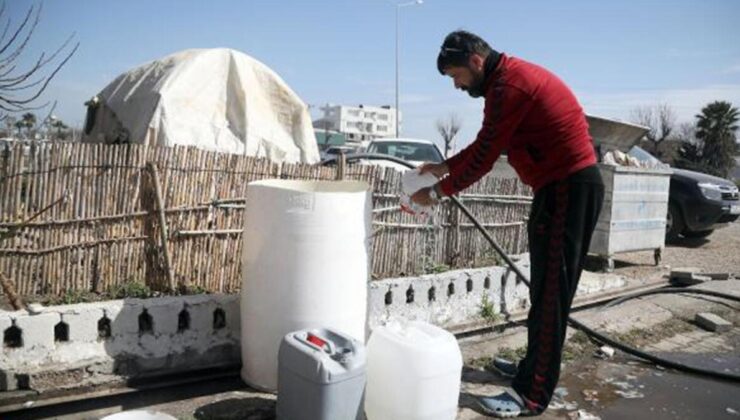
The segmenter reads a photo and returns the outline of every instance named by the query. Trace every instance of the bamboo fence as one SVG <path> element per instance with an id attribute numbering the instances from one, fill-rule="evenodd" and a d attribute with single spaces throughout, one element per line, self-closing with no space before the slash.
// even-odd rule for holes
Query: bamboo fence
<path id="1" fill-rule="evenodd" d="M 58 295 L 71 291 L 101 292 L 128 282 L 145 283 L 154 290 L 168 291 L 183 286 L 195 286 L 213 292 L 238 292 L 240 285 L 242 232 L 248 182 L 269 178 L 312 180 L 332 180 L 338 177 L 369 182 L 373 195 L 372 278 L 416 274 L 449 268 L 487 265 L 495 262 L 483 239 L 450 202 L 435 207 L 433 215 L 424 220 L 399 211 L 400 173 L 393 169 L 370 165 L 350 165 L 342 168 L 303 164 L 277 164 L 263 159 L 205 151 L 193 148 L 160 148 L 143 145 L 117 145 L 58 143 L 49 145 L 0 149 L 0 273 L 13 282 L 19 295 Z M 517 180 L 487 176 L 460 197 L 508 252 L 525 252 L 527 245 L 525 218 L 531 205 L 531 191 Z"/>

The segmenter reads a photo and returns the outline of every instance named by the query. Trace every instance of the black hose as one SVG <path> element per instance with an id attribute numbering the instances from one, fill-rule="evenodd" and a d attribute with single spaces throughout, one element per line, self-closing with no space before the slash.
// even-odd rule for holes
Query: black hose
<path id="1" fill-rule="evenodd" d="M 654 355 L 626 345 L 621 343 L 590 329 L 573 318 L 569 318 L 571 325 L 600 341 L 611 346 L 638 357 L 652 362 L 658 365 L 692 373 L 733 381 L 740 381 L 740 375 L 724 372 L 708 370 L 687 365 L 658 357 Z M 629 300 L 649 295 L 662 294 L 691 294 L 706 295 L 740 302 L 740 296 L 702 289 L 668 288 L 649 290 L 635 293 L 621 297 L 610 302 L 603 306 L 602 309 L 613 307 Z"/>
<path id="2" fill-rule="evenodd" d="M 573 318 L 569 316 L 568 321 L 570 325 L 602 343 L 607 344 L 624 352 L 664 367 L 725 380 L 740 382 L 740 375 L 724 372 L 714 371 L 687 365 L 653 355 L 619 342 L 594 330 Z M 469 210 L 466 206 L 461 203 L 456 197 L 450 196 L 449 198 L 468 218 L 479 230 L 490 244 L 524 283 L 529 287 L 530 283 L 528 278 L 524 275 L 488 232 Z M 740 301 L 740 297 L 713 291 L 696 289 L 666 288 L 640 292 L 616 299 L 604 307 L 610 307 L 631 299 L 647 295 L 666 293 L 685 293 L 709 295 L 736 301 Z M 414 170 L 415 165 L 396 157 L 381 154 L 359 153 L 344 156 L 347 162 L 360 159 L 381 160 L 386 160 L 394 162 Z M 330 158 L 321 162 L 322 165 L 334 162 L 338 158 Z"/>
<path id="3" fill-rule="evenodd" d="M 724 372 L 705 369 L 684 364 L 659 357 L 619 342 L 590 328 L 571 317 L 567 319 L 573 327 L 585 333 L 591 337 L 603 343 L 629 354 L 667 368 L 672 368 L 680 371 L 697 374 L 714 378 L 736 382 L 740 382 L 740 375 Z"/>
<path id="4" fill-rule="evenodd" d="M 740 296 L 703 289 L 698 289 L 678 288 L 674 287 L 672 288 L 664 288 L 639 292 L 621 297 L 613 300 L 604 305 L 603 309 L 609 308 L 615 306 L 632 299 L 653 294 L 670 294 L 674 293 L 706 295 L 740 302 Z"/>

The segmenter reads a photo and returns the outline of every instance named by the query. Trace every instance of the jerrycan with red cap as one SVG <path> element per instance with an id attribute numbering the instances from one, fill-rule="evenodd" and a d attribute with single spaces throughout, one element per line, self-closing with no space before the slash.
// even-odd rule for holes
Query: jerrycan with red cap
<path id="1" fill-rule="evenodd" d="M 280 344 L 278 356 L 278 380 L 277 419 L 282 420 L 360 420 L 364 418 L 363 409 L 363 399 L 366 377 L 365 369 L 366 359 L 365 347 L 362 343 L 345 334 L 330 329 L 309 329 L 287 334 Z"/>

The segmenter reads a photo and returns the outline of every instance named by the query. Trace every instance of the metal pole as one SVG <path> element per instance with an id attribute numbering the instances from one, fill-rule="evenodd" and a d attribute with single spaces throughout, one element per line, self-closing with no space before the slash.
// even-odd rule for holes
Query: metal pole
<path id="1" fill-rule="evenodd" d="M 399 73 L 399 52 L 400 24 L 399 13 L 401 7 L 423 4 L 423 0 L 415 0 L 403 3 L 396 3 L 396 13 L 395 17 L 396 21 L 396 30 L 395 37 L 396 41 L 395 50 L 395 136 L 398 137 L 400 133 L 399 106 L 399 92 L 400 88 Z"/>
<path id="2" fill-rule="evenodd" d="M 401 5 L 397 3 L 396 8 L 396 30 L 395 61 L 395 137 L 399 137 L 399 12 Z"/>

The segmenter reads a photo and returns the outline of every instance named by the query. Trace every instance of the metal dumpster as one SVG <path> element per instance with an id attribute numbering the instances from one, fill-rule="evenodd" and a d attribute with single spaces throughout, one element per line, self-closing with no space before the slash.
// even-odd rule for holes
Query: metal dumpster
<path id="1" fill-rule="evenodd" d="M 605 184 L 605 195 L 603 207 L 588 252 L 606 258 L 607 270 L 611 271 L 614 267 L 613 257 L 617 253 L 648 250 L 653 250 L 656 265 L 660 263 L 662 250 L 665 244 L 666 222 L 671 170 L 667 169 L 651 169 L 609 165 L 600 163 L 599 168 Z M 636 125 L 588 115 L 589 128 L 600 157 L 608 151 L 615 150 L 626 152 L 642 138 L 649 128 Z"/>

